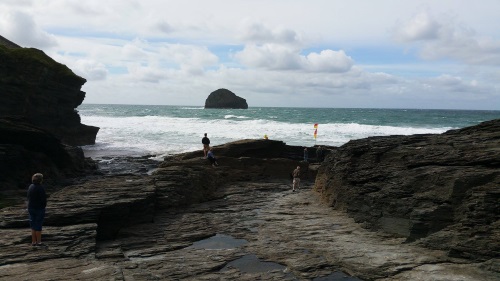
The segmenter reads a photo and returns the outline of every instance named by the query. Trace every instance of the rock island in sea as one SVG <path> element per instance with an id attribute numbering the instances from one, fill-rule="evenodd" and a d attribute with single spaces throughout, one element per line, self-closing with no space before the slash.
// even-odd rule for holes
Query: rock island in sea
<path id="1" fill-rule="evenodd" d="M 33 249 L 30 245 L 28 224 L 23 205 L 12 201 L 0 211 L 0 280 L 65 280 L 71 278 L 85 280 L 317 280 L 322 278 L 350 280 L 499 280 L 499 213 L 500 120 L 493 120 L 475 126 L 433 135 L 375 137 L 352 141 L 340 147 L 326 147 L 325 161 L 302 162 L 303 147 L 293 146 L 274 140 L 241 140 L 214 147 L 220 166 L 214 168 L 203 158 L 201 150 L 166 157 L 151 175 L 139 172 L 103 176 L 84 163 L 92 163 L 62 143 L 59 137 L 27 121 L 9 118 L 1 129 L 3 155 L 13 148 L 21 152 L 3 157 L 2 173 L 19 163 L 31 161 L 33 169 L 44 169 L 60 179 L 78 178 L 50 190 L 44 236 L 47 248 Z M 45 138 L 50 146 L 36 147 L 19 139 L 7 139 L 5 132 L 36 135 Z M 298 164 L 303 170 L 301 190 L 291 193 L 289 174 Z M 16 183 L 32 176 L 20 172 L 9 177 Z M 20 196 L 26 192 L 22 183 L 10 193 Z M 65 170 L 63 159 L 82 165 Z M 312 157 L 316 149 L 308 146 Z"/>
<path id="2" fill-rule="evenodd" d="M 207 98 L 205 102 L 205 108 L 219 108 L 240 109 L 248 109 L 248 105 L 245 99 L 236 95 L 229 90 L 223 88 L 212 92 Z"/>

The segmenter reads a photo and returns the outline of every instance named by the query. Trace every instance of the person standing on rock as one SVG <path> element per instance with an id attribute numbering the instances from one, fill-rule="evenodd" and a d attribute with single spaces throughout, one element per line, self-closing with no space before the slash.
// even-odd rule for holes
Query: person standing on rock
<path id="1" fill-rule="evenodd" d="M 308 147 L 304 148 L 304 161 L 307 162 L 308 162 L 308 152 L 307 148 Z"/>
<path id="2" fill-rule="evenodd" d="M 32 237 L 32 246 L 41 246 L 43 245 L 41 241 L 42 227 L 45 215 L 45 210 L 47 202 L 46 192 L 42 184 L 43 180 L 43 176 L 41 173 L 37 173 L 32 176 L 32 184 L 29 186 L 27 196 L 28 203 L 27 204 L 28 211 Z"/>
<path id="3" fill-rule="evenodd" d="M 208 137 L 207 138 L 207 133 L 205 133 L 203 139 L 202 137 L 203 150 L 204 154 L 204 158 L 207 158 L 207 154 L 210 148 L 210 141 Z"/>
<path id="4" fill-rule="evenodd" d="M 292 191 L 295 192 L 295 190 L 300 188 L 300 166 L 296 166 L 298 167 L 292 172 L 293 180 L 293 182 Z"/>
<path id="5" fill-rule="evenodd" d="M 316 151 L 316 157 L 318 162 L 322 162 L 323 161 L 324 151 L 322 147 L 320 146 L 319 145 Z"/>

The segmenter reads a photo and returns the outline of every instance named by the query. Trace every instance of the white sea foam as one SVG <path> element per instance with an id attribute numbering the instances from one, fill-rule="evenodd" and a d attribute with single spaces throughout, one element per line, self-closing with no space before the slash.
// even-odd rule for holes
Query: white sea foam
<path id="1" fill-rule="evenodd" d="M 82 116 L 82 123 L 100 127 L 95 146 L 84 146 L 84 151 L 90 152 L 94 155 L 98 154 L 141 155 L 151 154 L 161 157 L 165 155 L 197 150 L 201 150 L 201 139 L 204 133 L 207 133 L 212 145 L 219 145 L 228 142 L 243 139 L 260 139 L 266 134 L 270 139 L 281 140 L 290 145 L 312 146 L 316 144 L 325 145 L 339 146 L 353 139 L 358 139 L 373 136 L 422 134 L 427 133 L 440 133 L 452 128 L 421 128 L 365 125 L 354 123 L 344 124 L 340 123 L 324 124 L 319 124 L 316 141 L 313 136 L 314 128 L 312 123 L 303 123 L 297 124 L 258 119 L 250 120 L 239 118 L 209 119 L 189 118 L 178 118 L 159 116 L 126 117 Z"/>
<path id="2" fill-rule="evenodd" d="M 205 108 L 203 107 L 181 107 L 181 109 L 194 110 L 200 110 Z"/>
<path id="3" fill-rule="evenodd" d="M 247 119 L 250 117 L 243 116 L 229 115 L 225 115 L 224 118 L 227 119 L 235 118 L 238 119 Z"/>

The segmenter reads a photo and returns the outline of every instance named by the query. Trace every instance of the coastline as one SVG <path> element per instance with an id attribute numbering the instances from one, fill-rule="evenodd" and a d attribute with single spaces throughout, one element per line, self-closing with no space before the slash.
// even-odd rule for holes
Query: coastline
<path id="1" fill-rule="evenodd" d="M 226 110 L 220 109 L 186 108 L 178 106 L 98 105 L 88 105 L 79 109 L 84 124 L 92 124 L 101 127 L 96 139 L 96 144 L 88 149 L 97 150 L 101 149 L 108 150 L 130 150 L 136 156 L 151 154 L 159 157 L 201 149 L 201 139 L 206 132 L 213 145 L 219 145 L 243 139 L 260 139 L 267 135 L 270 139 L 283 141 L 289 145 L 304 146 L 310 147 L 316 145 L 340 146 L 352 140 L 375 136 L 402 135 L 441 133 L 451 129 L 457 129 L 477 124 L 482 121 L 500 117 L 500 112 L 456 111 L 438 110 L 428 111 L 424 110 L 354 109 L 270 108 L 251 108 L 247 110 Z M 314 138 L 314 123 L 318 123 L 317 138 Z"/>
<path id="2" fill-rule="evenodd" d="M 191 280 L 195 278 L 252 280 L 259 279 L 276 279 L 283 280 L 324 278 L 341 275 L 350 280 L 408 280 L 425 279 L 430 276 L 447 280 L 495 280 L 499 273 L 494 268 L 495 259 L 481 261 L 448 255 L 450 251 L 427 248 L 418 243 L 407 243 L 405 238 L 392 236 L 382 231 L 370 231 L 344 211 L 332 209 L 329 204 L 324 204 L 315 186 L 316 173 L 321 173 L 321 164 L 301 162 L 302 147 L 291 147 L 272 140 L 247 140 L 226 144 L 218 148 L 220 166 L 214 168 L 195 151 L 176 155 L 161 163 L 157 171 L 148 176 L 126 173 L 98 178 L 64 189 L 50 196 L 45 236 L 48 250 L 33 251 L 23 237 L 27 237 L 24 216 L 14 213 L 1 212 L 3 234 L 0 241 L 5 246 L 0 253 L 0 278 L 24 278 L 30 274 L 26 267 L 36 264 L 39 278 L 56 279 L 63 272 L 84 280 L 108 279 L 116 275 L 128 278 L 150 279 L 156 276 L 165 279 Z M 302 182 L 302 189 L 295 193 L 290 190 L 289 172 L 298 164 L 310 173 Z M 214 247 L 192 246 L 207 243 L 210 238 L 222 236 L 227 240 L 236 239 L 244 244 Z M 256 266 L 252 269 L 237 264 L 253 257 Z M 261 264 L 272 266 L 275 270 L 259 270 Z M 373 143 L 374 138 L 358 141 Z M 327 163 L 335 159 L 327 155 Z"/>
<path id="3" fill-rule="evenodd" d="M 410 110 L 378 109 L 298 108 L 251 108 L 244 110 L 224 110 L 195 107 L 112 105 L 82 105 L 86 94 L 81 88 L 87 80 L 35 48 L 22 48 L 0 36 L 0 54 L 3 60 L 1 85 L 7 89 L 1 105 L 0 130 L 0 280 L 64 280 L 71 278 L 82 280 L 322 280 L 326 279 L 395 281 L 428 279 L 474 281 L 498 281 L 500 274 L 500 226 L 498 205 L 500 196 L 500 119 L 485 121 L 489 117 L 500 118 L 500 111 Z M 43 229 L 43 247 L 32 247 L 29 221 L 24 202 L 31 175 L 44 173 L 44 184 L 49 197 Z M 202 156 L 200 140 L 203 133 L 209 133 L 219 165 L 214 167 Z M 302 170 L 300 190 L 292 191 L 290 172 L 298 167 Z M 325 149 L 324 159 L 314 157 L 319 144 Z M 309 161 L 303 158 L 305 146 L 309 151 Z"/>

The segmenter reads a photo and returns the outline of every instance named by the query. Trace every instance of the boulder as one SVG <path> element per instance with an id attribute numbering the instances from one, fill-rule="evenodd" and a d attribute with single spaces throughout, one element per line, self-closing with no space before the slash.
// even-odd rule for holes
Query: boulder
<path id="1" fill-rule="evenodd" d="M 2 89 L 0 96 L 0 117 L 8 117 L 12 116 L 23 117 L 29 122 L 53 134 L 65 144 L 74 145 L 85 145 L 94 144 L 99 128 L 82 124 L 76 108 L 81 104 L 86 94 L 80 90 L 86 80 L 74 74 L 68 67 L 55 61 L 40 50 L 32 48 L 21 48 L 4 38 L 0 42 L 0 89 Z"/>
<path id="2" fill-rule="evenodd" d="M 316 180 L 315 189 L 330 206 L 346 212 L 365 227 L 374 230 L 380 230 L 405 238 L 407 242 L 412 242 L 436 249 L 447 250 L 452 257 L 464 257 L 475 260 L 486 260 L 500 255 L 500 211 L 498 207 L 500 196 L 500 119 L 482 123 L 476 126 L 451 131 L 438 135 L 424 135 L 373 137 L 351 141 L 332 152 L 319 169 Z"/>
<path id="3" fill-rule="evenodd" d="M 225 89 L 219 89 L 209 94 L 205 102 L 205 108 L 218 108 L 239 109 L 247 109 L 248 105 L 245 99 L 238 96 L 229 90 Z"/>

